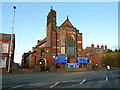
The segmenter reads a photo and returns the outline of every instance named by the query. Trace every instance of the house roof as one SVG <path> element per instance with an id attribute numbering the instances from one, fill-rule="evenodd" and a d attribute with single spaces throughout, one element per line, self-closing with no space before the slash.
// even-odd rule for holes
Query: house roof
<path id="1" fill-rule="evenodd" d="M 0 40 L 11 40 L 11 34 L 0 33 Z M 15 38 L 15 34 L 13 34 L 13 38 Z M 13 39 L 13 40 L 15 40 Z"/>
<path id="2" fill-rule="evenodd" d="M 36 48 L 40 46 L 41 45 L 46 42 L 46 38 L 42 39 L 44 40 L 39 41 L 39 43 L 33 48 Z"/>
<path id="3" fill-rule="evenodd" d="M 105 53 L 107 52 L 107 49 L 98 48 L 86 47 L 88 51 L 91 51 L 96 53 L 94 54 Z"/>
<path id="4" fill-rule="evenodd" d="M 69 20 L 67 16 L 67 19 L 65 21 L 60 27 L 65 26 L 72 26 L 73 28 L 73 26 Z"/>

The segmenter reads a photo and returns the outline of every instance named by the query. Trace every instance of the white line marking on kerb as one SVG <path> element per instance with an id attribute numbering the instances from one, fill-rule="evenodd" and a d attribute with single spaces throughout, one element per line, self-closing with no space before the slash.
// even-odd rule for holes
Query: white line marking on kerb
<path id="1" fill-rule="evenodd" d="M 108 81 L 108 77 L 106 77 L 106 81 Z"/>
<path id="2" fill-rule="evenodd" d="M 49 87 L 52 88 L 59 84 L 61 82 L 58 82 L 53 85 Z"/>
<path id="3" fill-rule="evenodd" d="M 11 88 L 18 88 L 24 85 L 19 85 Z"/>
<path id="4" fill-rule="evenodd" d="M 87 79 L 83 79 L 83 81 L 79 84 L 83 84 L 86 80 Z"/>

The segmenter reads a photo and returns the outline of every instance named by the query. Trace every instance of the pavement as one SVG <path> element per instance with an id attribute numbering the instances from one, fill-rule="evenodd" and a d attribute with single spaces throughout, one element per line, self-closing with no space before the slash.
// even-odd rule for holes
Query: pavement
<path id="1" fill-rule="evenodd" d="M 120 70 L 102 70 L 96 71 L 97 70 L 93 71 L 76 71 L 58 72 L 41 72 L 23 73 L 11 73 L 3 74 L 2 77 L 2 89 L 5 90 L 22 89 L 40 89 L 45 88 L 43 89 L 61 88 L 62 90 L 68 88 L 82 88 L 90 89 L 90 88 L 94 89 L 99 88 L 103 89 L 107 89 L 111 90 L 112 89 L 116 90 L 120 90 L 120 85 L 119 87 L 120 79 Z"/>

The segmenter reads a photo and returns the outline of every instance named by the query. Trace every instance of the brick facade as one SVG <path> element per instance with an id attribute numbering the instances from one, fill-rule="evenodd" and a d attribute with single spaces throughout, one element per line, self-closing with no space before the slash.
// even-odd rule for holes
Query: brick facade
<path id="1" fill-rule="evenodd" d="M 0 36 L 0 68 L 2 71 L 3 72 L 7 72 L 8 68 L 8 63 L 10 51 L 10 46 L 11 38 L 11 34 L 5 34 L 1 33 Z M 14 61 L 13 60 L 14 56 L 15 42 L 15 34 L 13 34 L 12 48 L 11 57 L 10 62 L 11 70 L 15 70 Z"/>
<path id="2" fill-rule="evenodd" d="M 66 68 L 66 64 L 64 63 L 55 63 L 55 56 L 67 56 L 68 58 L 68 63 L 77 63 L 77 57 L 86 57 L 86 53 L 89 52 L 92 56 L 96 54 L 95 53 L 94 51 L 87 50 L 83 50 L 82 43 L 83 43 L 82 38 L 82 33 L 77 29 L 73 26 L 68 17 L 67 18 L 64 23 L 60 26 L 56 26 L 56 11 L 52 9 L 51 9 L 49 13 L 48 14 L 47 18 L 46 35 L 46 39 L 45 37 L 42 41 L 38 40 L 37 45 L 34 47 L 33 47 L 32 51 L 27 54 L 28 56 L 26 57 L 26 54 L 23 55 L 22 64 L 23 68 L 25 64 L 29 65 L 29 68 L 32 69 L 36 69 L 38 65 L 39 70 L 40 69 L 46 70 L 47 69 L 52 70 L 56 70 L 58 68 Z M 79 68 L 82 67 L 86 68 L 87 66 L 87 64 L 80 64 L 79 62 Z M 25 63 L 25 58 L 29 58 L 28 62 Z"/>

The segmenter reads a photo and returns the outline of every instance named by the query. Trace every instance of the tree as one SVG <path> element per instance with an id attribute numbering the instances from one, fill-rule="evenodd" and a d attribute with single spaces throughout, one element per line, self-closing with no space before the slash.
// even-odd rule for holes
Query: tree
<path id="1" fill-rule="evenodd" d="M 115 48 L 114 52 L 118 52 L 120 50 L 116 49 Z"/>
<path id="2" fill-rule="evenodd" d="M 113 52 L 112 49 L 108 49 L 108 53 L 111 52 Z"/>
<path id="3" fill-rule="evenodd" d="M 109 65 L 112 67 L 120 67 L 120 58 L 119 53 L 108 53 L 102 58 L 101 62 L 102 64 Z"/>

